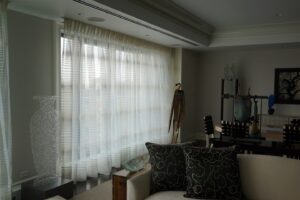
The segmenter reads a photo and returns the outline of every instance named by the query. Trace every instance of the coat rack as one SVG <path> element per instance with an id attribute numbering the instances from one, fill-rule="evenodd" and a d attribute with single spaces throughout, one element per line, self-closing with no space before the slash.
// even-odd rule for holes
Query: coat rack
<path id="1" fill-rule="evenodd" d="M 226 80 L 222 79 L 221 84 L 221 121 L 223 120 L 224 116 L 224 100 L 227 99 L 231 98 L 238 95 L 238 86 L 239 82 L 238 79 L 234 80 L 231 81 L 235 81 L 235 90 L 234 94 L 225 94 L 224 91 L 225 81 Z"/>
<path id="2" fill-rule="evenodd" d="M 249 95 L 238 95 L 238 89 L 239 83 L 238 79 L 234 80 L 235 82 L 235 90 L 234 94 L 228 94 L 224 93 L 224 89 L 225 81 L 226 80 L 222 79 L 221 86 L 221 121 L 223 121 L 224 115 L 224 100 L 227 99 L 232 99 L 234 105 L 234 98 L 238 96 L 241 97 L 249 98 L 255 101 L 257 98 L 260 102 L 260 111 L 258 115 L 259 115 L 259 119 L 260 131 L 262 126 L 261 119 L 262 121 L 262 115 L 263 99 L 268 100 L 268 96 Z M 233 108 L 234 110 L 234 107 Z"/>

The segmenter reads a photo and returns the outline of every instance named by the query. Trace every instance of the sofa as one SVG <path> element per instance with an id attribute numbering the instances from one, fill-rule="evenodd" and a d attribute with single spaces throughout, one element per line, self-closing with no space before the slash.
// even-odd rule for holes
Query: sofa
<path id="1" fill-rule="evenodd" d="M 237 155 L 240 171 L 240 176 L 243 192 L 247 200 L 300 200 L 300 160 L 286 158 L 284 157 L 264 155 L 246 154 L 239 154 Z M 127 181 L 127 200 L 189 200 L 190 198 L 183 197 L 185 191 L 164 191 L 150 194 L 151 170 L 148 168 L 139 173 L 138 173 Z"/>

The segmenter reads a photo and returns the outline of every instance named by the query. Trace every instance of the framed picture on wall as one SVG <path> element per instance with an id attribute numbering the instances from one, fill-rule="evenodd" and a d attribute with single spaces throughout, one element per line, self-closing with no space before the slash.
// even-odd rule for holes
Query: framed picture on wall
<path id="1" fill-rule="evenodd" d="M 283 104 L 300 104 L 300 68 L 276 68 L 275 71 L 275 90 L 274 92 L 276 100 L 276 103 Z"/>

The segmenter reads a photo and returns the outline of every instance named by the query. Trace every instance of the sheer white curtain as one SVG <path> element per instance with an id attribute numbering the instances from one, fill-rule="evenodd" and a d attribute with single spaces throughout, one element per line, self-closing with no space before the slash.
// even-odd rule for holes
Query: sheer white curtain
<path id="1" fill-rule="evenodd" d="M 11 200 L 11 140 L 10 113 L 9 92 L 8 55 L 7 28 L 7 21 L 6 14 L 7 2 L 4 0 L 0 0 L 0 200 Z"/>
<path id="2" fill-rule="evenodd" d="M 71 177 L 75 180 L 84 180 L 88 177 L 96 177 L 98 173 L 109 174 L 112 167 L 119 167 L 123 162 L 142 154 L 146 153 L 145 142 L 150 141 L 160 143 L 169 143 L 171 136 L 168 132 L 168 120 L 174 83 L 173 79 L 174 75 L 172 49 L 153 44 L 124 35 L 74 21 L 66 19 L 64 25 L 64 36 L 61 40 L 61 97 L 62 135 L 61 139 L 62 147 L 62 171 L 65 176 Z"/>

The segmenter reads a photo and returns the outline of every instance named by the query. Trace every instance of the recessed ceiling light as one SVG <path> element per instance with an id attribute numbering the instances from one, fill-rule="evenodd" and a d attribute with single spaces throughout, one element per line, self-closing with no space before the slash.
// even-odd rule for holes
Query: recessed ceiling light
<path id="1" fill-rule="evenodd" d="M 96 22 L 104 22 L 105 20 L 105 19 L 98 17 L 91 17 L 87 18 L 89 20 L 87 21 Z"/>

